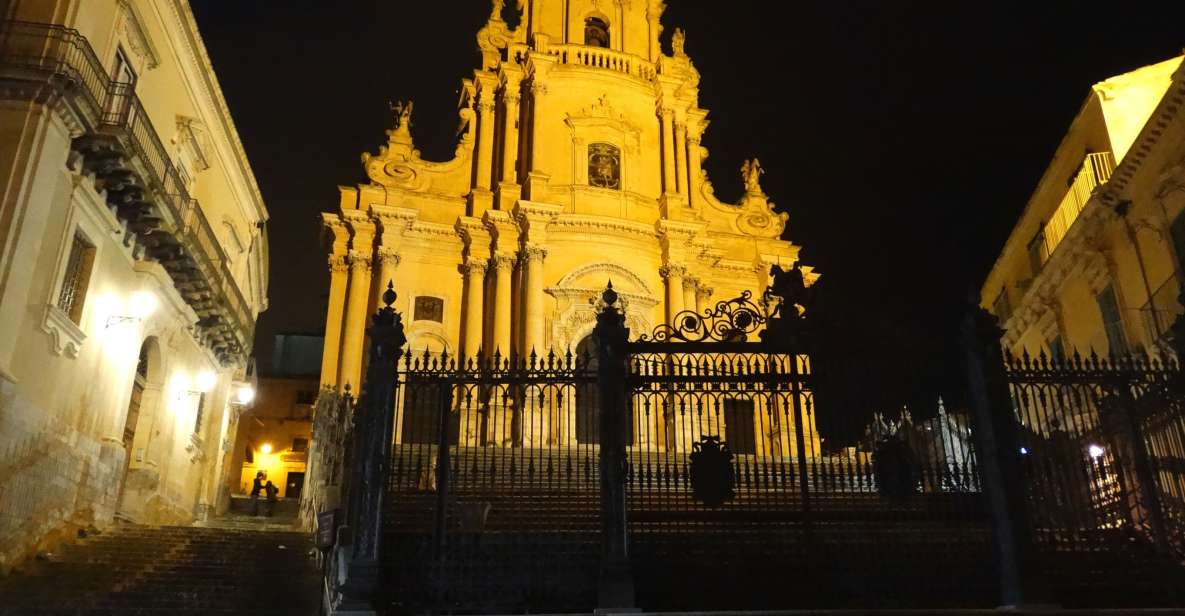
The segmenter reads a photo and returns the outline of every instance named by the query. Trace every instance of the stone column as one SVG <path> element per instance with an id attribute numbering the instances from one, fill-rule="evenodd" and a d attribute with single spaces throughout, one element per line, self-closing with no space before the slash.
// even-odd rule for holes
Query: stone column
<path id="1" fill-rule="evenodd" d="M 660 273 L 666 280 L 666 296 L 667 318 L 667 323 L 673 323 L 674 317 L 684 309 L 683 304 L 684 298 L 683 283 L 683 279 L 686 269 L 680 265 L 669 264 L 664 266 L 660 269 Z"/>
<path id="2" fill-rule="evenodd" d="M 511 339 L 511 307 L 510 303 L 512 298 L 511 279 L 514 260 L 513 256 L 505 254 L 497 254 L 490 260 L 490 267 L 495 269 L 493 319 L 493 333 L 491 354 L 496 351 L 506 358 L 512 352 Z"/>
<path id="3" fill-rule="evenodd" d="M 389 283 L 393 283 L 395 277 L 396 269 L 400 262 L 400 256 L 395 250 L 388 248 L 380 248 L 377 252 L 377 261 L 379 265 L 379 271 L 378 278 L 374 286 L 376 295 L 373 304 L 382 307 L 382 295 L 387 289 Z"/>
<path id="4" fill-rule="evenodd" d="M 349 385 L 356 396 L 360 391 L 361 370 L 367 313 L 370 296 L 371 270 L 372 264 L 370 252 L 351 250 L 349 254 L 349 265 L 350 269 L 348 297 L 346 305 L 343 338 L 338 385 L 342 387 Z"/>
<path id="5" fill-rule="evenodd" d="M 546 96 L 548 89 L 546 85 L 536 79 L 531 82 L 530 90 L 532 97 L 531 105 L 532 125 L 531 152 L 530 169 L 534 172 L 543 172 L 542 164 L 546 155 L 542 137 L 546 132 L 539 127 L 542 120 L 545 115 L 543 109 Z"/>
<path id="6" fill-rule="evenodd" d="M 516 84 L 513 88 L 509 83 L 503 93 L 503 99 L 505 110 L 503 121 L 504 133 L 503 166 L 500 178 L 502 182 L 511 183 L 518 183 L 517 168 L 519 145 L 519 131 L 518 126 L 520 97 Z"/>
<path id="7" fill-rule="evenodd" d="M 688 184 L 687 153 L 687 146 L 685 137 L 686 133 L 686 126 L 682 123 L 675 123 L 675 162 L 677 185 L 676 192 L 685 195 L 689 193 Z"/>
<path id="8" fill-rule="evenodd" d="M 712 307 L 711 304 L 711 298 L 715 290 L 702 284 L 697 288 L 696 295 L 696 309 L 701 315 L 706 310 Z"/>
<path id="9" fill-rule="evenodd" d="M 675 178 L 674 172 L 675 164 L 673 137 L 673 110 L 667 107 L 663 107 L 660 112 L 662 132 L 663 166 L 662 172 L 663 188 L 664 194 L 676 193 Z"/>
<path id="10" fill-rule="evenodd" d="M 526 265 L 526 306 L 524 318 L 524 328 L 525 332 L 523 354 L 529 354 L 533 349 L 540 357 L 546 354 L 544 347 L 543 280 L 543 263 L 547 254 L 546 250 L 538 246 L 527 246 L 524 250 L 524 258 Z"/>
<path id="11" fill-rule="evenodd" d="M 687 140 L 688 156 L 688 184 L 686 189 L 686 193 L 689 207 L 694 208 L 698 206 L 699 198 L 697 194 L 697 189 L 701 183 L 700 178 L 702 171 L 702 163 L 700 147 L 700 138 L 689 132 Z"/>
<path id="12" fill-rule="evenodd" d="M 698 279 L 691 277 L 684 277 L 682 282 L 683 288 L 683 305 L 685 310 L 698 311 L 698 307 L 696 295 L 696 291 L 699 285 Z"/>
<path id="13" fill-rule="evenodd" d="M 484 279 L 487 265 L 485 261 L 470 258 L 460 267 L 464 276 L 465 292 L 465 313 L 463 347 L 462 351 L 466 358 L 475 357 L 481 348 L 483 339 L 484 291 Z"/>
<path id="14" fill-rule="evenodd" d="M 491 189 L 491 178 L 493 169 L 494 125 L 496 114 L 492 92 L 488 91 L 482 93 L 478 106 L 479 138 L 478 136 L 477 168 L 475 184 L 478 189 L 487 191 Z"/>
<path id="15" fill-rule="evenodd" d="M 343 317 L 346 300 L 349 264 L 347 254 L 330 255 L 328 262 L 330 277 L 330 283 L 325 328 L 321 375 L 321 387 L 332 387 L 338 385 L 338 376 L 339 360 L 342 341 Z"/>

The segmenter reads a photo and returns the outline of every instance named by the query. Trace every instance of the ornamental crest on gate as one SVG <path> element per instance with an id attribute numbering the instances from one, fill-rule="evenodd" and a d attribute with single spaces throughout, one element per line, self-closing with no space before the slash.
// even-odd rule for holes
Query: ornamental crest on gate
<path id="1" fill-rule="evenodd" d="M 690 480 L 694 497 L 709 507 L 718 507 L 735 496 L 734 485 L 733 455 L 727 444 L 721 441 L 719 436 L 710 436 L 704 435 L 700 441 L 692 444 L 693 452 L 690 456 Z"/>

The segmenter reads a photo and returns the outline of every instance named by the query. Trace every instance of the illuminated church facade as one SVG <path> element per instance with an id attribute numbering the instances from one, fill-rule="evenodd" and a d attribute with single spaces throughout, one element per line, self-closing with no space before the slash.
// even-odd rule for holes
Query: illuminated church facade
<path id="1" fill-rule="evenodd" d="M 594 306 L 589 303 L 611 281 L 625 301 L 627 325 L 636 337 L 684 310 L 701 310 L 748 290 L 759 296 L 767 285 L 772 264 L 788 268 L 798 261 L 799 247 L 781 238 L 788 214 L 776 212 L 760 185 L 760 162 L 743 161 L 744 196 L 738 204 L 719 201 L 702 166 L 708 152 L 700 145 L 710 114 L 698 104 L 700 76 L 684 49 L 684 33 L 674 30 L 669 55 L 660 47 L 662 1 L 578 0 L 521 0 L 516 8 L 495 0 L 490 19 L 477 35 L 482 64 L 463 82 L 459 113 L 463 127 L 453 160 L 434 163 L 421 158 L 410 131 L 411 103 L 394 105 L 395 125 L 377 154 L 362 154 L 369 183 L 340 188 L 340 206 L 322 219 L 331 275 L 322 376 L 323 387 L 358 390 L 364 362 L 365 327 L 389 281 L 394 283 L 411 350 L 470 357 L 479 353 L 524 356 L 578 348 L 594 327 Z M 803 266 L 808 283 L 818 275 Z"/>

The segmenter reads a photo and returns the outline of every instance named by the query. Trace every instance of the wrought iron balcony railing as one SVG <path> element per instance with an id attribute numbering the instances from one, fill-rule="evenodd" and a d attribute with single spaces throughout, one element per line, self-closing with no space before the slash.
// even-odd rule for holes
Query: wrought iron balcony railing
<path id="1" fill-rule="evenodd" d="M 1115 163 L 1111 151 L 1088 154 L 1058 206 L 1044 227 L 1043 236 L 1039 247 L 1041 264 L 1045 262 L 1064 238 L 1085 207 L 1096 188 L 1109 180 L 1114 169 Z"/>
<path id="2" fill-rule="evenodd" d="M 121 152 L 132 174 L 136 175 L 143 199 L 153 210 L 140 225 L 128 225 L 134 233 L 152 233 L 158 217 L 161 229 L 178 242 L 182 257 L 193 261 L 203 278 L 196 281 L 169 269 L 179 289 L 202 318 L 201 324 L 230 355 L 245 354 L 253 337 L 254 321 L 250 308 L 228 267 L 228 258 L 197 201 L 189 195 L 184 171 L 174 163 L 131 84 L 111 81 L 89 42 L 78 31 L 61 26 L 8 20 L 0 23 L 0 81 L 6 82 L 8 94 L 38 99 L 56 93 L 70 106 L 81 123 L 85 138 L 110 139 Z M 131 218 L 126 200 L 112 206 L 126 219 Z"/>
<path id="3" fill-rule="evenodd" d="M 1185 308 L 1179 302 L 1180 283 L 1178 279 L 1178 274 L 1174 273 L 1167 278 L 1151 295 L 1149 299 L 1139 310 L 1141 323 L 1144 329 L 1146 339 L 1150 344 L 1157 345 L 1165 344 L 1171 326 L 1177 318 L 1185 312 Z"/>

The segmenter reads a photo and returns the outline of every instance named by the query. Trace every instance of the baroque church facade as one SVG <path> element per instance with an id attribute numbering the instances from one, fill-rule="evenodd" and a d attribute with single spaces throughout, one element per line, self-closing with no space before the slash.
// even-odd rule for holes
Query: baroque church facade
<path id="1" fill-rule="evenodd" d="M 322 218 L 331 279 L 321 386 L 358 392 L 364 361 L 365 329 L 389 281 L 399 293 L 395 308 L 403 314 L 411 350 L 467 357 L 478 355 L 524 356 L 578 349 L 595 325 L 593 299 L 610 282 L 625 300 L 627 325 L 635 337 L 687 310 L 701 311 L 748 290 L 758 296 L 766 289 L 772 265 L 788 268 L 798 261 L 799 247 L 781 238 L 787 219 L 762 192 L 758 160 L 743 162 L 744 195 L 738 204 L 719 201 L 702 166 L 708 152 L 700 145 L 710 115 L 698 103 L 700 75 L 684 48 L 684 32 L 674 30 L 669 55 L 660 48 L 662 1 L 522 0 L 513 8 L 495 0 L 489 20 L 476 36 L 482 63 L 463 83 L 459 114 L 463 126 L 453 161 L 434 162 L 421 159 L 410 130 L 412 103 L 394 105 L 395 125 L 377 154 L 362 154 L 368 183 L 340 188 L 340 207 Z M 801 267 L 809 284 L 818 277 L 809 267 Z M 504 18 L 510 12 L 519 16 L 514 28 Z"/>

